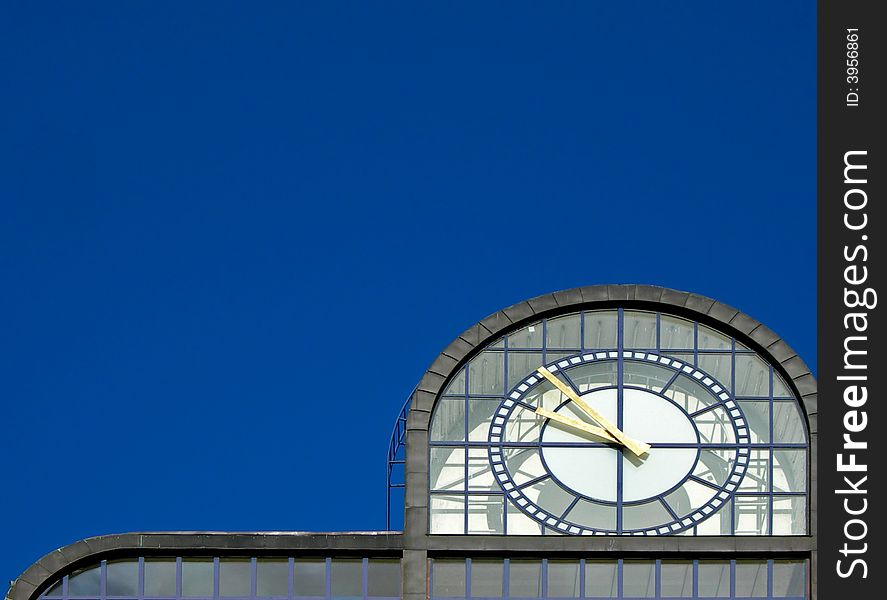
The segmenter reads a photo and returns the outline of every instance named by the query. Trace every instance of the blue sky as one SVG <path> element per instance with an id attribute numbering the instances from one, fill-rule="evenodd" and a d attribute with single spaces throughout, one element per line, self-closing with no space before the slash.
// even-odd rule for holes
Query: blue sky
<path id="1" fill-rule="evenodd" d="M 709 295 L 745 311 L 781 334 L 811 366 L 815 365 L 815 2 L 765 3 L 353 3 L 101 2 L 40 4 L 8 1 L 0 7 L 0 271 L 5 291 L 0 298 L 0 464 L 6 481 L 0 500 L 0 578 L 11 579 L 46 552 L 86 536 L 136 530 L 349 530 L 384 528 L 384 458 L 391 425 L 403 400 L 436 354 L 467 326 L 501 307 L 544 292 L 593 283 L 653 283 Z"/>

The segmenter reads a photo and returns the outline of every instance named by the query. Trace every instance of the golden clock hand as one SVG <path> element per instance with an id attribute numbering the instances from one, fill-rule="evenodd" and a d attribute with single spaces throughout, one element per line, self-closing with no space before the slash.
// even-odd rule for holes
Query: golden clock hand
<path id="1" fill-rule="evenodd" d="M 639 457 L 648 452 L 651 445 L 633 439 L 625 434 L 596 410 L 588 404 L 566 384 L 555 376 L 546 367 L 538 367 L 537 372 L 550 382 L 575 403 L 587 414 L 595 420 L 617 440 Z"/>
<path id="2" fill-rule="evenodd" d="M 587 432 L 612 442 L 617 441 L 611 434 L 604 429 L 593 425 L 588 424 L 580 420 L 567 417 L 541 407 L 536 407 L 535 413 L 542 416 L 567 426 Z"/>

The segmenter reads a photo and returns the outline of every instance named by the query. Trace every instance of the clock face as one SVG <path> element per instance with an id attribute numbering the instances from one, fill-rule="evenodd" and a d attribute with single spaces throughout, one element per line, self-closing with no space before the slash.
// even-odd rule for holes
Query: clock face
<path id="1" fill-rule="evenodd" d="M 490 468 L 510 505 L 549 529 L 572 535 L 616 534 L 654 535 L 675 534 L 698 525 L 725 505 L 743 481 L 750 461 L 749 431 L 740 405 L 728 394 L 726 386 L 706 373 L 675 358 L 644 352 L 586 352 L 566 357 L 528 374 L 498 403 L 488 435 Z"/>

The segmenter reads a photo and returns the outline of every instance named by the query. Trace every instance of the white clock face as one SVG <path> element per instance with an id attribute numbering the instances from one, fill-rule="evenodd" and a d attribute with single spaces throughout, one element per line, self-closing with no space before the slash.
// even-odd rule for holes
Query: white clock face
<path id="1" fill-rule="evenodd" d="M 489 465 L 508 502 L 530 518 L 552 530 L 577 535 L 624 533 L 642 535 L 674 534 L 697 525 L 723 506 L 738 488 L 749 466 L 749 432 L 742 411 L 723 385 L 704 372 L 677 359 L 650 353 L 625 351 L 577 354 L 548 365 L 549 376 L 538 370 L 527 375 L 499 404 L 489 431 Z M 639 452 L 631 442 L 643 444 L 647 451 Z"/>

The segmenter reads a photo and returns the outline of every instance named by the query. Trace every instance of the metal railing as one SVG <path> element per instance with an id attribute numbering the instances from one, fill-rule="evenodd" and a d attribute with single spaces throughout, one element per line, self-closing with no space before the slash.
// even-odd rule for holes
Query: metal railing
<path id="1" fill-rule="evenodd" d="M 387 469 L 386 529 L 391 531 L 392 513 L 392 489 L 405 489 L 405 441 L 408 412 L 413 395 L 415 391 L 415 387 L 405 401 L 395 422 L 390 439 L 387 455 Z M 403 506 L 400 506 L 400 514 L 403 515 Z"/>

